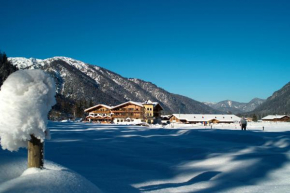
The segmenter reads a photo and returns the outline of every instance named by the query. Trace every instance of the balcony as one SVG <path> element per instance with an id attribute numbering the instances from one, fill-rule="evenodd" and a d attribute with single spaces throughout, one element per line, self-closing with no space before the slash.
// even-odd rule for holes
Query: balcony
<path id="1" fill-rule="evenodd" d="M 135 119 L 143 118 L 143 116 L 141 115 L 114 115 L 111 117 L 116 118 L 137 118 Z"/>
<path id="2" fill-rule="evenodd" d="M 112 110 L 113 113 L 125 113 L 123 112 L 128 113 L 143 113 L 143 111 L 141 110 Z"/>
<path id="3" fill-rule="evenodd" d="M 112 112 L 109 110 L 105 111 L 94 111 L 91 113 L 100 114 L 110 114 Z"/>
<path id="4" fill-rule="evenodd" d="M 90 117 L 91 120 L 110 120 L 113 118 L 111 117 Z"/>

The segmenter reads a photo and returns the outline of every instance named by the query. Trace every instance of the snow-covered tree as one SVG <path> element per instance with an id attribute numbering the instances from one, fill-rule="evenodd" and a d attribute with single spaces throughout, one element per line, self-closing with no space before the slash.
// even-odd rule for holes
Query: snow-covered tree
<path id="1" fill-rule="evenodd" d="M 28 146 L 28 141 L 38 140 L 41 144 L 49 134 L 49 130 L 47 128 L 47 121 L 48 113 L 53 105 L 56 103 L 55 98 L 55 92 L 56 92 L 54 80 L 47 74 L 40 70 L 20 70 L 11 74 L 2 85 L 0 93 L 0 110 L 1 114 L 0 119 L 0 136 L 2 149 L 12 151 L 17 151 L 19 148 Z"/>

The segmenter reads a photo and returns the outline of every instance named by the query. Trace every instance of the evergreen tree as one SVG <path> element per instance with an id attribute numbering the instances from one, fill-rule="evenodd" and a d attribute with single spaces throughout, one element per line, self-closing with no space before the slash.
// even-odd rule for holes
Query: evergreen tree
<path id="1" fill-rule="evenodd" d="M 258 119 L 255 113 L 252 118 L 253 121 L 256 122 L 258 121 Z"/>
<path id="2" fill-rule="evenodd" d="M 10 74 L 18 70 L 16 66 L 12 66 L 14 65 L 12 63 L 8 61 L 7 55 L 4 53 L 0 52 L 0 87 L 1 87 L 3 83 L 7 78 Z"/>
<path id="3" fill-rule="evenodd" d="M 94 107 L 93 102 L 91 98 L 89 102 L 89 107 L 93 107 L 93 105 Z"/>
<path id="4" fill-rule="evenodd" d="M 74 118 L 79 118 L 84 116 L 84 112 L 85 106 L 86 105 L 84 100 L 77 100 L 74 104 L 72 108 L 72 110 Z"/>

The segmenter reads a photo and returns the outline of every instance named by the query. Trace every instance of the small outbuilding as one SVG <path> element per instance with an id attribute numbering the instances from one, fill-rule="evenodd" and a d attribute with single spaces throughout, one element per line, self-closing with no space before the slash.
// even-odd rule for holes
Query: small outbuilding
<path id="1" fill-rule="evenodd" d="M 193 124 L 200 123 L 204 124 L 215 123 L 233 123 L 238 122 L 240 121 L 240 117 L 235 116 L 237 115 L 229 114 L 188 114 L 173 114 L 170 119 L 170 122 L 184 123 Z"/>
<path id="2" fill-rule="evenodd" d="M 262 121 L 269 122 L 286 122 L 290 121 L 290 117 L 287 115 L 269 115 L 267 116 L 262 118 Z"/>

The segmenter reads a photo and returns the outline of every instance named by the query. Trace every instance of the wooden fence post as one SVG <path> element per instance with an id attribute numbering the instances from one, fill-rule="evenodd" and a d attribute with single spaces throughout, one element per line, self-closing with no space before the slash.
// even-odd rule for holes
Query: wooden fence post
<path id="1" fill-rule="evenodd" d="M 36 167 L 37 168 L 43 168 L 43 143 L 40 142 L 42 141 L 38 139 L 33 135 L 31 135 L 31 139 L 32 140 L 28 141 L 28 168 Z"/>

